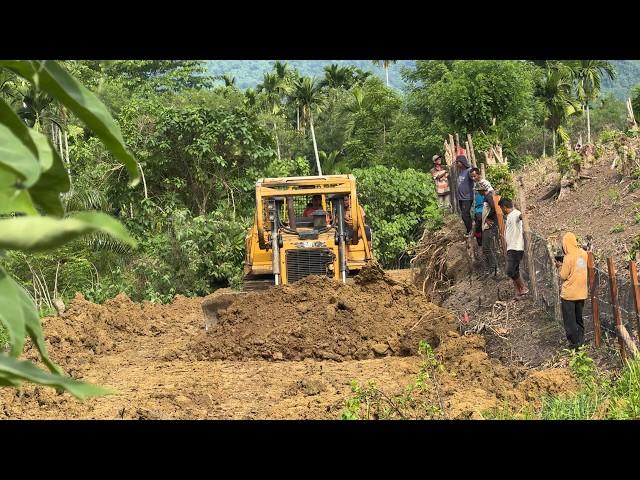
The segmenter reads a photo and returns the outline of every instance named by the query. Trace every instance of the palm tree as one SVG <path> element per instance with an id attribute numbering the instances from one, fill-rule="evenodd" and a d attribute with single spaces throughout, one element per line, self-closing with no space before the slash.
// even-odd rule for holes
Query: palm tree
<path id="1" fill-rule="evenodd" d="M 321 159 L 321 163 L 325 174 L 338 174 L 347 173 L 348 169 L 346 162 L 338 159 L 338 155 L 340 155 L 340 151 L 332 151 L 327 154 L 327 153 L 323 151 L 319 151 L 319 155 Z"/>
<path id="2" fill-rule="evenodd" d="M 236 78 L 232 75 L 229 73 L 225 73 L 225 74 L 218 77 L 220 79 L 224 81 L 225 85 L 225 87 L 235 87 L 236 85 Z"/>
<path id="3" fill-rule="evenodd" d="M 273 71 L 280 79 L 284 80 L 287 76 L 290 70 L 288 64 L 285 62 L 275 61 L 273 67 Z"/>
<path id="4" fill-rule="evenodd" d="M 360 87 L 355 87 L 351 92 L 353 96 L 353 101 L 343 107 L 345 111 L 351 114 L 347 123 L 346 128 L 346 137 L 350 138 L 355 128 L 356 122 L 356 115 L 363 111 L 364 107 L 364 99 L 365 101 L 364 90 Z"/>
<path id="5" fill-rule="evenodd" d="M 313 109 L 320 113 L 322 104 L 322 94 L 320 85 L 316 82 L 315 78 L 308 77 L 304 77 L 296 80 L 294 87 L 294 98 L 296 103 L 300 106 L 302 114 L 301 122 L 304 124 L 308 121 L 311 131 L 314 150 L 318 173 L 318 175 L 322 175 L 322 171 L 319 156 L 316 140 L 313 119 Z"/>
<path id="6" fill-rule="evenodd" d="M 249 88 L 245 90 L 244 95 L 244 103 L 249 106 L 254 106 L 257 102 L 257 93 L 253 88 Z"/>
<path id="7" fill-rule="evenodd" d="M 373 63 L 378 66 L 382 66 L 385 72 L 386 78 L 386 82 L 387 88 L 389 85 L 389 65 L 394 64 L 398 61 L 396 60 L 373 60 Z"/>
<path id="8" fill-rule="evenodd" d="M 336 88 L 343 88 L 347 89 L 351 87 L 355 79 L 354 80 L 353 70 L 348 67 L 341 67 L 337 64 L 332 64 L 324 67 L 325 77 L 320 83 L 321 87 Z"/>
<path id="9" fill-rule="evenodd" d="M 276 73 L 264 73 L 263 82 L 257 86 L 257 92 L 264 92 L 267 104 L 267 107 L 272 115 L 276 116 L 281 112 L 282 104 L 282 98 L 289 93 L 290 89 L 283 77 L 281 77 Z M 277 132 L 277 125 L 274 117 L 273 125 L 277 148 L 277 158 L 281 159 L 279 140 Z"/>
<path id="10" fill-rule="evenodd" d="M 570 70 L 567 66 L 560 63 L 548 63 L 542 91 L 542 96 L 545 107 L 545 127 L 552 131 L 553 137 L 553 150 L 555 156 L 556 150 L 556 136 L 560 136 L 565 142 L 569 136 L 563 127 L 566 123 L 568 117 L 581 111 L 579 101 L 572 94 L 573 87 L 572 74 Z"/>
<path id="11" fill-rule="evenodd" d="M 570 63 L 575 78 L 577 82 L 576 89 L 577 96 L 586 107 L 587 119 L 587 143 L 591 143 L 590 120 L 590 103 L 599 96 L 601 87 L 601 77 L 605 74 L 612 80 L 616 79 L 617 74 L 614 66 L 609 62 L 605 60 L 579 60 Z"/>

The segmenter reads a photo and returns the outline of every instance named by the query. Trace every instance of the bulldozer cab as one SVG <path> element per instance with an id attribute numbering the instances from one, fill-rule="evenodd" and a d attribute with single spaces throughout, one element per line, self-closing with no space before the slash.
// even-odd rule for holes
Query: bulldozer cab
<path id="1" fill-rule="evenodd" d="M 258 279 L 271 279 L 273 284 L 285 284 L 294 282 L 309 275 L 322 275 L 346 281 L 348 277 L 356 273 L 373 258 L 366 236 L 365 223 L 358 204 L 355 176 L 350 175 L 326 175 L 328 176 L 271 178 L 259 179 L 256 184 L 256 208 L 254 223 L 246 236 L 245 283 Z M 349 211 L 345 207 L 345 198 L 349 198 Z"/>

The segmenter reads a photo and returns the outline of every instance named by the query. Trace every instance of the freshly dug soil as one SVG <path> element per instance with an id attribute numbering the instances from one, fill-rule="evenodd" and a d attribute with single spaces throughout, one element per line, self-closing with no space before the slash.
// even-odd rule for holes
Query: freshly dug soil
<path id="1" fill-rule="evenodd" d="M 370 379 L 389 396 L 400 395 L 414 382 L 424 360 L 416 352 L 420 340 L 428 340 L 443 368 L 438 374 L 438 389 L 429 390 L 427 400 L 435 405 L 442 400 L 445 418 L 482 418 L 483 413 L 504 405 L 537 404 L 544 393 L 570 393 L 578 386 L 567 369 L 532 370 L 505 365 L 487 354 L 484 336 L 462 335 L 454 312 L 429 303 L 414 286 L 396 282 L 374 267 L 364 271 L 353 285 L 312 276 L 295 284 L 239 296 L 221 314 L 219 323 L 206 331 L 200 298 L 177 297 L 170 305 L 136 304 L 122 294 L 102 305 L 92 304 L 78 294 L 63 316 L 44 319 L 43 326 L 50 355 L 73 377 L 115 389 L 119 394 L 79 402 L 67 394 L 58 394 L 52 389 L 25 384 L 21 389 L 0 389 L 0 418 L 175 419 L 338 419 L 352 393 L 350 385 L 353 380 L 365 385 Z M 35 360 L 35 351 L 28 344 L 24 355 Z"/>
<path id="2" fill-rule="evenodd" d="M 274 287 L 264 292 L 251 292 L 234 299 L 229 306 L 218 314 L 219 322 L 203 336 L 193 339 L 184 350 L 190 359 L 197 360 L 246 359 L 300 360 L 305 358 L 326 359 L 340 361 L 354 359 L 369 359 L 384 355 L 414 355 L 420 340 L 426 340 L 434 347 L 438 347 L 441 337 L 458 326 L 451 312 L 428 302 L 414 286 L 393 281 L 375 266 L 365 270 L 357 276 L 354 284 L 344 284 L 333 279 L 312 276 L 290 285 Z"/>

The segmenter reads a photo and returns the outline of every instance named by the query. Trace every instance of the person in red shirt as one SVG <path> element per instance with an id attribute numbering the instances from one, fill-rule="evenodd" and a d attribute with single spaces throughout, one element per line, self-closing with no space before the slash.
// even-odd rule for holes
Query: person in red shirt
<path id="1" fill-rule="evenodd" d="M 303 216 L 306 217 L 312 217 L 314 212 L 317 210 L 322 210 L 322 200 L 321 195 L 314 195 L 312 198 L 312 202 L 311 206 L 306 208 L 303 212 Z"/>

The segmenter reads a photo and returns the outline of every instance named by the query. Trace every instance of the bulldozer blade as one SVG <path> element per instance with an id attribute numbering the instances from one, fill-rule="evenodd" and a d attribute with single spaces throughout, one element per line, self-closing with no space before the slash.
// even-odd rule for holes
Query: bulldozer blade
<path id="1" fill-rule="evenodd" d="M 275 282 L 273 278 L 268 279 L 247 279 L 243 281 L 243 285 L 242 290 L 243 292 L 260 291 L 265 290 L 270 287 L 275 285 Z"/>
<path id="2" fill-rule="evenodd" d="M 236 297 L 244 292 L 227 292 L 229 293 L 214 294 L 204 299 L 201 305 L 203 311 L 205 323 L 205 330 L 206 330 L 217 325 L 219 319 L 218 316 L 220 312 L 228 307 L 238 297 Z"/>
<path id="3" fill-rule="evenodd" d="M 261 291 L 273 286 L 275 282 L 273 278 L 254 278 L 244 278 L 242 291 L 239 292 L 228 289 L 221 289 L 204 298 L 201 305 L 203 311 L 205 323 L 205 331 L 217 325 L 219 319 L 219 313 L 229 307 L 234 300 L 240 295 L 255 291 Z"/>

